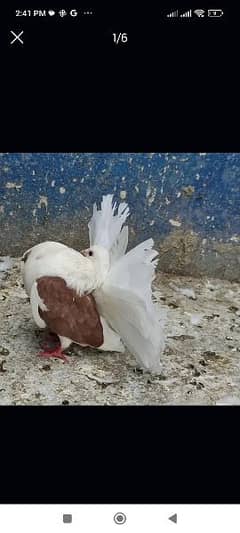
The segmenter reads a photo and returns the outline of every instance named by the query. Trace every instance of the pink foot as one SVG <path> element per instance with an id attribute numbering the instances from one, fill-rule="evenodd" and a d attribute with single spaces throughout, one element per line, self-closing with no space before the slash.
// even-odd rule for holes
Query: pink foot
<path id="1" fill-rule="evenodd" d="M 67 363 L 69 362 L 67 358 L 62 351 L 61 346 L 59 346 L 52 349 L 49 349 L 39 353 L 38 355 L 41 357 L 48 358 L 52 357 L 61 359 L 65 362 Z"/>

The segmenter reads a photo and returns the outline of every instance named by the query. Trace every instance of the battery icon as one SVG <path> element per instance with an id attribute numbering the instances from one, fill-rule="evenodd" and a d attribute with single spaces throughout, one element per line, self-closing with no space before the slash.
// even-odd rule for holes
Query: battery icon
<path id="1" fill-rule="evenodd" d="M 222 9 L 209 9 L 208 12 L 208 17 L 219 17 L 223 16 L 224 13 Z"/>

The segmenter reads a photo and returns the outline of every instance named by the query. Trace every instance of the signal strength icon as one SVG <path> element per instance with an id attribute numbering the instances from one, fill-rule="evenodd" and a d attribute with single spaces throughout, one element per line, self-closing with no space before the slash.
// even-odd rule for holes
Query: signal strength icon
<path id="1" fill-rule="evenodd" d="M 180 15 L 181 18 L 188 18 L 192 17 L 192 10 L 188 10 L 190 11 L 187 11 Z"/>
<path id="2" fill-rule="evenodd" d="M 178 17 L 178 10 L 177 10 L 175 11 L 174 11 L 168 14 L 167 15 L 168 18 Z"/>
<path id="3" fill-rule="evenodd" d="M 198 9 L 194 10 L 194 12 L 198 17 L 203 18 L 205 15 L 205 10 L 201 9 Z"/>

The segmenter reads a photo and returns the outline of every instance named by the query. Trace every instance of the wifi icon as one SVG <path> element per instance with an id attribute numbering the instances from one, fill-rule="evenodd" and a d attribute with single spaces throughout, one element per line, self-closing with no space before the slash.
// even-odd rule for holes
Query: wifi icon
<path id="1" fill-rule="evenodd" d="M 194 10 L 194 12 L 197 16 L 201 18 L 205 16 L 205 10 L 201 9 L 198 9 Z"/>

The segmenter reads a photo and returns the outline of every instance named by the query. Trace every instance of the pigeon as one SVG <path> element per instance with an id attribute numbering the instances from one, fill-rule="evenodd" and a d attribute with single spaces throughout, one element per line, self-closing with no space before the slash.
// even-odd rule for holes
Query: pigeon
<path id="1" fill-rule="evenodd" d="M 101 283 L 108 270 L 108 254 L 99 246 L 93 246 L 94 260 L 90 260 L 83 254 L 61 243 L 50 241 L 39 244 L 26 251 L 22 258 L 22 271 L 25 290 L 29 296 L 34 320 L 38 327 L 43 329 L 47 327 L 59 337 L 60 346 L 38 353 L 43 357 L 56 357 L 68 361 L 63 352 L 74 342 L 83 346 L 89 346 L 103 350 L 123 352 L 125 349 L 118 335 L 111 329 L 103 318 L 99 316 L 94 298 L 91 291 Z M 101 261 L 97 260 L 100 253 Z"/>
<path id="2" fill-rule="evenodd" d="M 48 328 L 59 337 L 60 345 L 56 348 L 39 353 L 44 357 L 54 356 L 66 360 L 64 352 L 72 343 L 107 351 L 124 352 L 126 347 L 134 355 L 140 367 L 156 373 L 161 370 L 160 357 L 164 347 L 164 334 L 165 310 L 161 308 L 153 301 L 152 284 L 155 274 L 158 252 L 153 249 L 153 239 L 148 239 L 126 253 L 128 242 L 128 226 L 124 225 L 130 212 L 127 203 L 121 202 L 118 207 L 113 201 L 113 195 L 105 195 L 102 199 L 100 211 L 94 203 L 92 216 L 88 225 L 90 247 L 79 252 L 59 242 L 48 241 L 35 245 L 23 254 L 21 263 L 24 285 L 30 300 L 34 320 L 39 328 Z"/>

